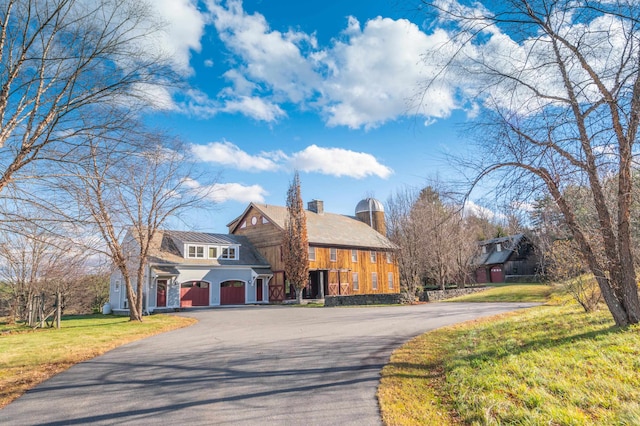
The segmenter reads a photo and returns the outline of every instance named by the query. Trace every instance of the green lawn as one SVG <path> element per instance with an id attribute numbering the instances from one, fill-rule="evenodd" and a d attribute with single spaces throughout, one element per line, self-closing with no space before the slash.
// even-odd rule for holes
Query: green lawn
<path id="1" fill-rule="evenodd" d="M 95 315 L 63 317 L 61 329 L 49 328 L 35 330 L 0 324 L 0 329 L 3 333 L 0 338 L 0 408 L 19 396 L 28 389 L 77 363 L 94 357 L 123 344 L 152 335 L 193 324 L 195 320 L 188 318 L 165 315 L 155 315 L 144 317 L 144 322 L 130 322 L 128 317 Z"/>
<path id="2" fill-rule="evenodd" d="M 409 342 L 393 354 L 390 362 L 383 370 L 378 394 L 384 420 L 389 425 L 506 424 L 531 425 L 640 425 L 640 327 L 617 329 L 606 309 L 594 314 L 586 314 L 568 298 L 560 298 L 561 303 L 551 304 L 430 332 Z"/>
<path id="3" fill-rule="evenodd" d="M 492 285 L 489 289 L 480 292 L 445 300 L 447 302 L 546 302 L 554 290 L 552 286 L 544 284 L 535 283 L 533 284 L 512 284 Z"/>

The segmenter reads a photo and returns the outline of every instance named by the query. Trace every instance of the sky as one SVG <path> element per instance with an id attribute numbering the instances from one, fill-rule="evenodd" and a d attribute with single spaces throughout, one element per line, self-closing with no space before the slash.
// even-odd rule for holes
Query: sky
<path id="1" fill-rule="evenodd" d="M 172 225 L 210 232 L 227 232 L 226 225 L 243 212 L 249 202 L 285 205 L 287 188 L 296 169 L 300 174 L 303 201 L 323 200 L 326 212 L 352 215 L 357 202 L 370 195 L 384 202 L 396 191 L 405 187 L 422 188 L 432 177 L 445 180 L 459 177 L 445 159 L 447 154 L 468 153 L 471 145 L 460 128 L 474 112 L 472 106 L 457 103 L 454 84 L 423 89 L 433 67 L 422 55 L 428 47 L 442 43 L 446 36 L 429 26 L 416 1 L 368 0 L 297 2 L 282 0 L 232 0 L 226 1 L 154 0 L 151 5 L 166 24 L 166 33 L 160 44 L 171 55 L 173 66 L 185 79 L 186 86 L 171 94 L 156 94 L 157 109 L 147 120 L 183 138 L 195 156 L 203 178 L 197 185 L 214 185 L 207 208 L 191 216 L 187 214 Z"/>

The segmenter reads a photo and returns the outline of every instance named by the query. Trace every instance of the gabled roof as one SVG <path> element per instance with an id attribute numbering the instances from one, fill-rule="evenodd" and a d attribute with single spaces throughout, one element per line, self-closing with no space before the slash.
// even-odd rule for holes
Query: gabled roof
<path id="1" fill-rule="evenodd" d="M 256 250 L 246 237 L 235 235 L 204 233 L 166 230 L 164 231 L 158 231 L 152 242 L 149 258 L 150 263 L 179 265 L 234 266 L 252 266 L 264 268 L 270 268 L 269 264 Z M 239 245 L 238 260 L 220 259 L 199 259 L 185 258 L 182 252 L 182 247 L 188 243 L 200 244 L 223 245 Z"/>
<path id="2" fill-rule="evenodd" d="M 318 214 L 305 209 L 309 244 L 382 249 L 390 250 L 397 248 L 389 239 L 355 217 L 330 213 Z M 240 216 L 228 224 L 230 233 L 234 232 L 252 207 L 256 209 L 273 224 L 284 230 L 288 212 L 286 207 L 255 203 L 251 203 Z"/>
<path id="3" fill-rule="evenodd" d="M 479 265 L 488 265 L 501 264 L 505 263 L 517 248 L 524 238 L 524 234 L 516 234 L 510 236 L 497 238 L 481 241 L 477 244 L 481 247 L 486 246 L 486 253 L 480 253 L 475 259 L 474 264 Z M 497 251 L 497 244 L 501 245 L 501 251 Z"/>

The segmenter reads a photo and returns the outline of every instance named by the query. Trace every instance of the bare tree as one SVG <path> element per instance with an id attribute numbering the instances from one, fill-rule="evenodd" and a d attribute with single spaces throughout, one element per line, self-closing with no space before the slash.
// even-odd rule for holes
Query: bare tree
<path id="1" fill-rule="evenodd" d="M 38 176 L 33 167 L 42 163 L 73 161 L 74 147 L 83 143 L 87 136 L 118 128 L 142 107 L 150 105 L 149 88 L 154 86 L 171 84 L 175 79 L 162 51 L 150 48 L 146 40 L 161 30 L 147 4 L 141 1 L 125 0 L 99 0 L 93 1 L 71 0 L 6 0 L 0 7 L 0 143 L 0 192 L 21 177 L 19 173 L 29 166 L 28 177 Z"/>
<path id="2" fill-rule="evenodd" d="M 300 180 L 297 170 L 287 192 L 287 207 L 288 217 L 285 224 L 285 229 L 283 235 L 283 259 L 286 279 L 293 285 L 295 290 L 297 303 L 302 303 L 303 290 L 306 286 L 309 278 L 308 263 L 308 241 L 305 212 L 301 195 Z"/>
<path id="3" fill-rule="evenodd" d="M 171 145 L 163 135 L 138 133 L 134 135 L 135 140 L 128 150 L 126 144 L 112 145 L 109 140 L 90 139 L 86 142 L 81 161 L 63 166 L 67 176 L 56 180 L 78 206 L 77 212 L 79 221 L 88 227 L 89 235 L 99 237 L 87 247 L 107 257 L 122 276 L 128 299 L 131 320 L 142 320 L 143 310 L 144 286 L 148 256 L 157 233 L 169 219 L 190 208 L 196 207 L 208 195 L 209 187 L 200 187 L 192 178 L 188 160 L 180 153 L 185 150 L 178 142 Z"/>
<path id="4" fill-rule="evenodd" d="M 635 1 L 625 0 L 607 2 L 577 1 L 511 0 L 494 4 L 493 12 L 478 3 L 468 6 L 455 2 L 425 2 L 452 34 L 449 50 L 446 61 L 435 81 L 452 72 L 468 80 L 465 92 L 477 97 L 466 99 L 482 108 L 480 141 L 487 150 L 475 164 L 477 172 L 476 182 L 488 175 L 498 176 L 506 187 L 525 196 L 549 194 L 557 205 L 572 236 L 589 268 L 596 278 L 602 294 L 616 324 L 622 326 L 640 322 L 640 304 L 632 251 L 631 224 L 633 154 L 640 118 L 640 12 Z M 579 212 L 567 197 L 566 188 L 570 185 L 580 185 L 587 189 L 594 208 L 598 238 L 589 238 L 589 230 L 578 220 Z M 608 206 L 605 180 L 615 175 L 614 204 Z"/>
<path id="5" fill-rule="evenodd" d="M 27 222 L 21 232 L 11 232 L 5 231 L 0 234 L 0 280 L 5 289 L 4 296 L 9 307 L 7 314 L 10 318 L 25 321 L 36 297 L 43 297 L 48 310 L 55 304 L 55 297 L 58 292 L 66 299 L 74 295 L 85 275 L 88 255 L 71 240 L 60 236 L 61 233 L 53 234 L 45 231 Z"/>
<path id="6" fill-rule="evenodd" d="M 417 199 L 417 192 L 408 188 L 404 188 L 397 191 L 389 197 L 386 204 L 387 220 L 387 234 L 389 238 L 398 248 L 397 256 L 399 267 L 401 290 L 411 295 L 415 296 L 422 287 L 422 277 L 424 273 L 424 263 L 421 256 L 424 249 L 419 229 L 411 218 L 411 210 Z"/>
<path id="7" fill-rule="evenodd" d="M 408 292 L 415 294 L 424 282 L 438 285 L 443 290 L 447 284 L 455 283 L 462 288 L 468 281 L 473 256 L 477 248 L 474 232 L 471 231 L 462 213 L 462 208 L 451 201 L 445 203 L 441 198 L 441 191 L 430 186 L 418 192 L 406 189 L 399 191 L 388 200 L 389 237 L 399 248 L 399 262 L 401 281 Z"/>

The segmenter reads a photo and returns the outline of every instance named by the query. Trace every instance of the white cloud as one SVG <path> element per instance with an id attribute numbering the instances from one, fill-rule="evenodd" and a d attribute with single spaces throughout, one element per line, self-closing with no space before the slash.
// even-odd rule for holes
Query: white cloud
<path id="1" fill-rule="evenodd" d="M 444 85 L 430 87 L 423 96 L 416 98 L 419 86 L 428 76 L 429 70 L 420 60 L 422 54 L 431 46 L 443 44 L 444 33 L 438 32 L 428 37 L 414 24 L 406 20 L 395 20 L 379 17 L 367 22 L 362 30 L 357 20 L 350 18 L 345 40 L 336 42 L 333 48 L 328 51 L 324 61 L 329 71 L 323 86 L 326 104 L 322 107 L 330 126 L 345 125 L 351 128 L 372 128 L 405 115 L 416 114 L 427 117 L 446 117 L 456 105 L 452 90 Z M 412 105 L 412 97 L 418 101 Z"/>
<path id="2" fill-rule="evenodd" d="M 193 154 L 201 161 L 215 163 L 233 167 L 239 170 L 256 172 L 263 171 L 275 170 L 279 167 L 273 159 L 273 155 L 267 154 L 261 154 L 253 156 L 243 151 L 238 146 L 226 141 L 221 142 L 212 142 L 206 145 L 199 145 L 195 144 L 191 146 Z"/>
<path id="3" fill-rule="evenodd" d="M 222 203 L 228 201 L 235 201 L 243 203 L 256 202 L 263 203 L 268 192 L 259 185 L 252 185 L 248 186 L 238 183 L 218 183 L 211 185 L 202 185 L 194 179 L 187 179 L 182 184 L 195 193 L 211 201 L 218 203 Z"/>
<path id="4" fill-rule="evenodd" d="M 250 97 L 242 96 L 235 100 L 230 100 L 226 102 L 223 111 L 231 113 L 241 113 L 257 120 L 268 122 L 273 122 L 287 114 L 277 105 L 259 97 Z"/>
<path id="5" fill-rule="evenodd" d="M 302 50 L 315 47 L 317 43 L 314 36 L 291 30 L 285 33 L 279 31 L 271 30 L 264 16 L 258 13 L 248 14 L 243 10 L 241 0 L 228 0 L 226 8 L 215 1 L 211 0 L 207 2 L 212 19 L 221 39 L 231 51 L 237 55 L 242 62 L 238 69 L 250 80 L 260 84 L 265 90 L 294 102 L 301 102 L 312 94 L 318 84 L 319 77 L 313 69 L 312 65 L 303 54 Z"/>
<path id="6" fill-rule="evenodd" d="M 327 175 L 338 176 L 346 176 L 358 179 L 373 175 L 386 179 L 392 174 L 392 170 L 388 167 L 381 164 L 371 154 L 347 150 L 339 148 L 324 148 L 312 145 L 295 154 L 291 158 L 291 164 L 296 168 L 305 172 L 316 172 Z"/>
<path id="7" fill-rule="evenodd" d="M 371 154 L 338 148 L 328 148 L 312 145 L 301 151 L 288 155 L 281 151 L 261 152 L 256 155 L 252 155 L 242 150 L 236 145 L 230 142 L 225 141 L 221 142 L 213 142 L 206 145 L 192 145 L 192 152 L 201 161 L 225 165 L 239 170 L 255 172 L 268 171 L 275 171 L 285 169 L 298 169 L 303 172 L 324 174 L 339 177 L 344 176 L 359 179 L 369 176 L 377 176 L 384 179 L 388 178 L 393 172 L 389 167 L 383 165 Z"/>
<path id="8" fill-rule="evenodd" d="M 207 3 L 214 24 L 222 41 L 240 62 L 224 74 L 230 85 L 220 93 L 225 105 L 222 110 L 233 113 L 239 112 L 258 120 L 272 122 L 286 116 L 280 105 L 290 102 L 304 109 L 313 108 L 322 113 L 328 125 L 355 128 L 372 128 L 399 117 L 416 114 L 426 118 L 425 123 L 431 123 L 430 118 L 445 118 L 456 105 L 452 88 L 442 84 L 430 87 L 424 97 L 416 96 L 420 84 L 431 72 L 420 59 L 422 53 L 431 46 L 446 43 L 446 33 L 440 31 L 428 36 L 412 22 L 378 17 L 365 23 L 363 29 L 355 18 L 350 17 L 341 36 L 325 49 L 318 48 L 315 36 L 291 29 L 286 32 L 271 29 L 264 16 L 259 13 L 248 14 L 243 9 L 241 0 L 230 0 L 225 6 L 213 0 Z"/>
<path id="9" fill-rule="evenodd" d="M 205 59 L 203 63 L 205 67 L 210 68 L 214 66 L 214 61 L 211 59 Z"/>
<path id="10" fill-rule="evenodd" d="M 214 184 L 211 188 L 208 198 L 212 201 L 220 203 L 228 201 L 235 201 L 243 203 L 255 202 L 264 203 L 266 194 L 268 195 L 267 191 L 259 185 L 253 185 L 247 186 L 237 183 L 226 183 L 222 184 Z"/>
<path id="11" fill-rule="evenodd" d="M 190 74 L 192 70 L 189 63 L 191 55 L 191 51 L 200 51 L 201 47 L 200 41 L 204 33 L 205 17 L 197 8 L 193 1 L 187 0 L 155 0 L 151 3 L 159 16 L 164 22 L 165 26 L 163 34 L 161 34 L 157 42 L 170 56 L 175 70 L 186 75 Z"/>

